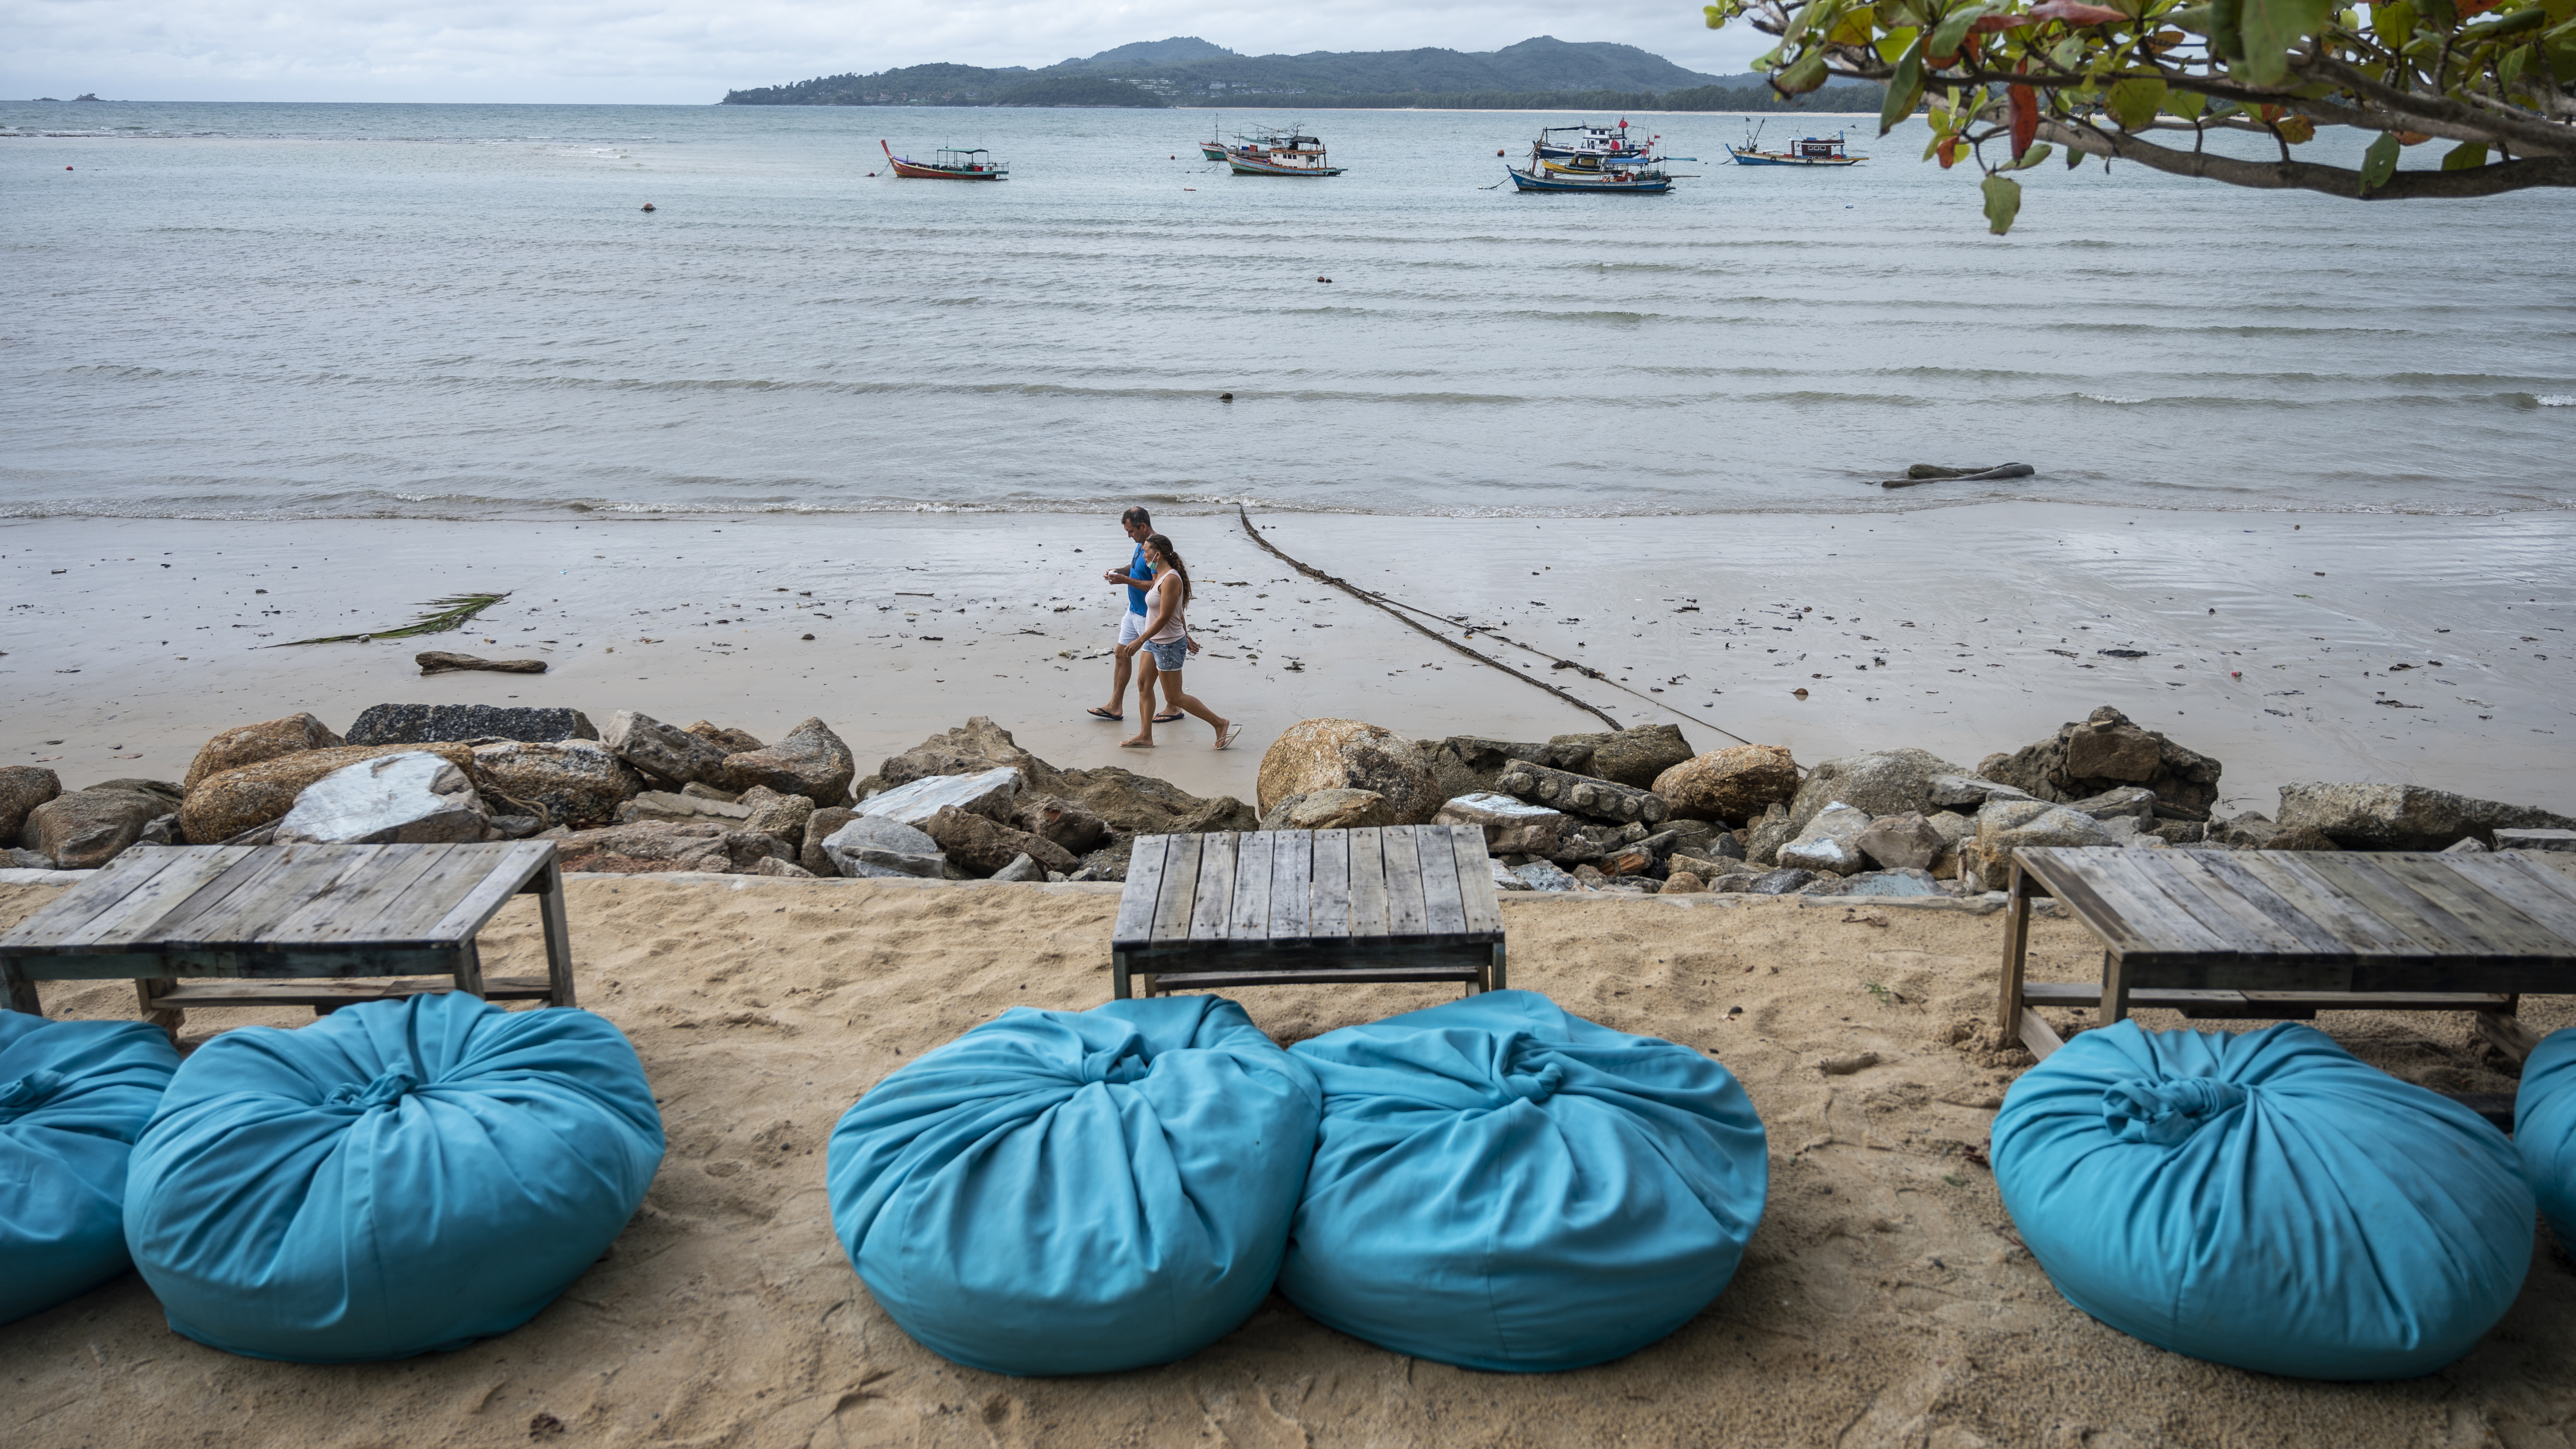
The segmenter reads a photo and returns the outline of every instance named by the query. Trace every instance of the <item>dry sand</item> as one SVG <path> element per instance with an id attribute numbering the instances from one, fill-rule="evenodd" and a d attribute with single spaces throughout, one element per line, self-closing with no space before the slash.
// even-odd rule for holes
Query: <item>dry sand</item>
<path id="1" fill-rule="evenodd" d="M 1322 1328 L 1276 1297 L 1226 1339 L 1177 1366 L 1080 1380 L 1014 1380 L 956 1368 L 915 1345 L 871 1304 L 831 1234 L 821 1151 L 839 1112 L 889 1070 L 1012 1005 L 1083 1009 L 1105 1000 L 1113 888 L 683 878 L 575 879 L 569 896 L 583 1001 L 630 1033 L 663 1101 L 671 1148 L 647 1204 L 611 1254 L 528 1327 L 460 1352 L 377 1366 L 319 1368 L 236 1359 L 172 1335 L 134 1276 L 0 1331 L 0 1444 L 29 1445 L 501 1446 L 529 1444 L 1078 1446 L 1711 1445 L 2095 1446 L 2565 1446 L 2576 1427 L 2576 1273 L 2544 1229 L 2522 1300 L 2475 1352 L 2437 1375 L 2393 1385 L 2333 1385 L 2268 1378 L 2172 1356 L 2101 1326 L 2064 1304 L 2017 1241 L 1989 1176 L 1973 1159 L 2020 1058 L 1985 1052 L 2001 917 L 1734 898 L 1505 899 L 1514 980 L 1604 1024 L 1705 1048 L 1743 1077 L 1769 1129 L 1773 1196 L 1740 1275 L 1719 1301 L 1673 1337 L 1620 1362 L 1557 1376 L 1494 1376 L 1407 1359 Z M 2318 1023 L 2385 1070 L 2439 1087 L 2510 1090 L 2459 1016 L 2343 1015 Z M 1374 987 L 1244 992 L 1252 1016 L 1283 1042 L 1431 1003 L 1435 991 Z M 2044 918 L 2035 928 L 2034 975 L 2076 978 L 2099 959 L 2080 926 Z M 533 969 L 540 951 L 524 899 L 487 933 L 490 969 Z M 130 987 L 48 984 L 50 1014 L 130 1018 Z M 197 1012 L 186 1037 L 261 1019 L 296 1026 L 302 1013 Z M 50 887 L 0 886 L 0 929 L 50 899 Z M 2566 997 L 2529 1004 L 2543 1030 L 2576 1023 Z M 1862 1051 L 1880 1065 L 1827 1077 L 1814 1063 Z"/>

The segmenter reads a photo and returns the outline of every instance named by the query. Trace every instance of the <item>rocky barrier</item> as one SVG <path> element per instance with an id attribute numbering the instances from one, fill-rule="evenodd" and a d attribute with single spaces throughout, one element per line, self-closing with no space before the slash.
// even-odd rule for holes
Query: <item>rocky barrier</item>
<path id="1" fill-rule="evenodd" d="M 1284 732 L 1261 760 L 1256 803 L 1201 797 L 1125 768 L 1059 769 L 1017 746 L 1009 731 L 980 716 L 884 760 L 863 777 L 848 745 L 819 717 L 802 721 L 774 743 L 704 720 L 682 727 L 623 710 L 598 727 L 579 709 L 376 705 L 340 735 L 307 713 L 230 728 L 206 741 L 181 784 L 122 778 L 68 791 L 50 769 L 0 766 L 0 841 L 17 841 L 6 864 L 43 869 L 92 869 L 137 844 L 437 842 L 529 838 L 557 840 L 566 870 L 974 880 L 1120 881 L 1137 834 L 1320 829 L 1435 822 L 1474 825 L 1485 833 L 1499 886 L 1509 890 L 1903 897 L 1974 894 L 1999 885 L 2014 848 L 2453 850 L 2576 847 L 2576 817 L 2408 785 L 2302 782 L 2282 787 L 2278 815 L 2213 816 L 2222 764 L 2104 706 L 2046 739 L 1964 766 L 1906 747 L 1798 764 L 1785 747 L 1749 744 L 1696 753 L 1676 726 L 1659 725 L 1517 743 L 1466 736 L 1414 741 L 1360 720 L 1308 719 Z"/>

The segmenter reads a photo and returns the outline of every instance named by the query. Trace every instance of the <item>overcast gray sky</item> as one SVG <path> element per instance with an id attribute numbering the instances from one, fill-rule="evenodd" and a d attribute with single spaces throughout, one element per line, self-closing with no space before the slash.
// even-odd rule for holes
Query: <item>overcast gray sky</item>
<path id="1" fill-rule="evenodd" d="M 1431 3 L 1392 8 L 1366 0 L 1312 0 L 1290 8 L 1100 0 L 961 0 L 953 5 L 829 4 L 806 0 L 478 0 L 407 6 L 378 0 L 0 0 L 0 97 L 100 95 L 109 99 L 710 103 L 732 88 L 934 61 L 1037 66 L 1135 41 L 1193 34 L 1246 54 L 1439 46 L 1481 52 L 1537 35 L 1631 43 L 1701 71 L 1737 73 L 1768 41 L 1751 30 L 1706 31 L 1694 0 L 1658 0 L 1623 8 L 1616 30 L 1579 18 L 1586 7 L 1507 0 L 1475 5 Z"/>

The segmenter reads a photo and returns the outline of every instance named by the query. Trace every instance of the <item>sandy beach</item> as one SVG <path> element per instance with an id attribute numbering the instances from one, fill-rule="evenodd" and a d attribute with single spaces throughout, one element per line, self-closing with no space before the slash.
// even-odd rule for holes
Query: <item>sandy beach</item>
<path id="1" fill-rule="evenodd" d="M 175 779 L 214 730 L 305 709 L 338 730 L 376 702 L 555 705 L 731 723 L 765 737 L 819 714 L 869 763 L 981 713 L 1059 765 L 1141 768 L 1199 794 L 1249 797 L 1262 748 L 1301 717 L 1360 717 L 1411 737 L 1533 738 L 1602 727 L 1600 719 L 1294 571 L 1254 546 L 1230 511 L 1163 515 L 1200 591 L 1191 617 L 1206 647 L 1185 676 L 1194 693 L 1248 728 L 1236 752 L 1211 754 L 1205 725 L 1168 726 L 1148 760 L 1081 711 L 1106 700 L 1117 596 L 1099 577 L 1129 552 L 1109 517 L 994 514 L 621 518 L 579 522 L 36 520 L 0 525 L 2 762 L 53 767 L 69 788 L 117 777 Z M 2108 703 L 2225 764 L 2221 808 L 2273 810 L 2276 787 L 2293 778 L 2405 782 L 2576 812 L 2566 739 L 2576 733 L 2575 518 L 2545 513 L 2485 517 L 2208 513 L 1990 504 L 1885 516 L 1793 514 L 1641 519 L 1437 519 L 1303 513 L 1255 517 L 1266 537 L 1303 562 L 1413 607 L 1408 617 L 1567 691 L 1623 725 L 1674 722 L 1702 750 L 1741 739 L 1789 746 L 1802 764 L 1864 749 L 1918 745 L 1969 767 Z M 407 623 L 427 599 L 480 590 L 511 595 L 464 630 L 417 639 L 276 649 L 280 641 Z M 427 648 L 547 660 L 546 676 L 418 675 L 412 655 Z"/>
<path id="2" fill-rule="evenodd" d="M 1683 1331 L 1628 1359 L 1568 1374 L 1520 1376 L 1467 1372 L 1396 1355 L 1323 1328 L 1277 1297 L 1217 1345 L 1167 1368 L 1079 1379 L 1015 1380 L 957 1368 L 913 1344 L 868 1298 L 831 1233 L 820 1149 L 840 1111 L 892 1068 L 1012 1005 L 1083 1009 L 1105 1000 L 1114 887 L 577 877 L 569 898 L 582 1000 L 630 1034 L 659 1095 L 671 1146 L 646 1205 L 609 1256 L 527 1327 L 458 1352 L 380 1365 L 322 1368 L 232 1358 L 176 1336 L 135 1276 L 0 1330 L 7 1441 L 32 1445 L 502 1446 L 528 1443 L 765 1446 L 1435 1445 L 2092 1446 L 2557 1445 L 2576 1418 L 2563 1347 L 2576 1332 L 2576 1269 L 2544 1228 L 2520 1302 L 2469 1356 L 2432 1377 L 2385 1385 L 2272 1379 L 2164 1353 L 2092 1321 L 2061 1300 L 2018 1240 L 1978 1155 L 2015 1062 L 1984 1048 L 2001 918 L 1958 911 L 1722 897 L 1506 898 L 1515 982 L 1605 1024 L 1706 1049 L 1742 1078 L 1766 1124 L 1773 1181 L 1767 1213 L 1734 1284 Z M 2374 1064 L 2415 1082 L 2464 1090 L 2511 1090 L 2460 1016 L 2324 1015 L 2317 1024 Z M 1437 989 L 1265 989 L 1240 996 L 1256 1021 L 1283 1042 L 1430 1003 Z M 2033 974 L 2073 979 L 2098 959 L 2081 926 L 2036 922 Z M 532 969 L 541 952 L 530 903 L 509 906 L 485 936 L 491 969 Z M 47 985 L 49 1015 L 130 1018 L 128 986 Z M 228 1011 L 192 1015 L 185 1040 L 246 1022 L 297 1025 L 306 1013 Z M 0 928 L 50 899 L 51 887 L 0 886 Z M 2524 1015 L 2543 1031 L 2576 1024 L 2567 998 L 2532 998 Z M 1824 1076 L 1815 1063 L 1866 1049 L 1881 1063 L 1852 1075 Z"/>

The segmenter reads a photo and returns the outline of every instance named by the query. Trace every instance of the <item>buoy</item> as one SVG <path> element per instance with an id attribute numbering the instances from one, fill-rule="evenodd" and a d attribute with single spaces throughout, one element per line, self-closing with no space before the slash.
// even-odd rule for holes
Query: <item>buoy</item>
<path id="1" fill-rule="evenodd" d="M 877 173 L 870 172 L 872 173 L 865 173 L 868 177 L 872 178 L 876 177 Z"/>
<path id="2" fill-rule="evenodd" d="M 1497 153 L 1496 153 L 1499 158 L 1506 154 L 1505 150 L 1498 148 Z"/>
<path id="3" fill-rule="evenodd" d="M 1176 153 L 1168 158 L 1171 159 L 1177 159 Z"/>
<path id="4" fill-rule="evenodd" d="M 65 169 L 68 171 L 71 171 L 75 169 L 74 167 L 67 165 Z"/>
<path id="5" fill-rule="evenodd" d="M 1234 399 L 1234 395 L 1230 392 L 1220 394 L 1219 399 L 1220 402 L 1231 403 Z"/>
<path id="6" fill-rule="evenodd" d="M 1316 279 L 1318 283 L 1330 284 L 1332 278 L 1320 276 Z"/>
<path id="7" fill-rule="evenodd" d="M 642 205 L 641 210 L 645 212 L 653 212 L 657 209 L 653 203 L 647 201 Z"/>

